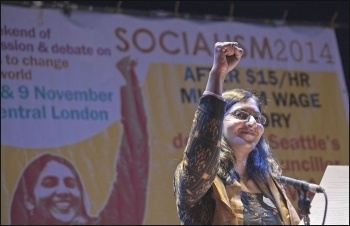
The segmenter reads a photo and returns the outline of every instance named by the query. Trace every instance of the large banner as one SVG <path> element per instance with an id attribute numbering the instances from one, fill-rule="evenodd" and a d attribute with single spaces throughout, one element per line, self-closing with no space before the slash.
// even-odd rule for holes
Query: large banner
<path id="1" fill-rule="evenodd" d="M 45 221 L 53 224 L 58 221 L 77 224 L 179 224 L 173 192 L 173 177 L 176 166 L 181 160 L 196 108 L 204 89 L 213 58 L 214 43 L 218 41 L 237 41 L 244 50 L 244 56 L 239 65 L 226 78 L 225 89 L 240 87 L 256 91 L 262 95 L 268 107 L 263 111 L 269 121 L 264 133 L 276 156 L 284 167 L 284 175 L 319 184 L 327 165 L 349 165 L 349 128 L 348 97 L 335 33 L 332 28 L 309 26 L 289 26 L 277 23 L 273 25 L 225 21 L 204 21 L 175 18 L 155 18 L 118 14 L 74 11 L 69 15 L 58 9 L 43 9 L 1 5 L 1 224 L 32 224 Z M 295 189 L 289 189 L 291 199 L 296 203 L 297 197 Z"/>

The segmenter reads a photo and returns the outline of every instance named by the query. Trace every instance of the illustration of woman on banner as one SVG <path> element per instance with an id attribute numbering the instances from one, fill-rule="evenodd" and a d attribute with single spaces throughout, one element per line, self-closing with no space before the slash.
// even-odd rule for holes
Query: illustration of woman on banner
<path id="1" fill-rule="evenodd" d="M 148 182 L 149 160 L 149 150 L 147 124 L 142 95 L 134 69 L 137 63 L 128 56 L 117 62 L 117 67 L 125 78 L 127 84 L 121 88 L 121 111 L 124 130 L 115 169 L 117 177 L 105 206 L 96 217 L 90 216 L 88 212 L 89 206 L 89 199 L 83 186 L 80 176 L 72 162 L 60 156 L 47 153 L 36 158 L 25 168 L 17 185 L 12 202 L 10 216 L 10 224 L 16 225 L 20 224 L 33 225 L 43 224 L 47 225 L 51 224 L 95 224 L 106 225 L 129 224 L 142 224 L 145 211 Z"/>

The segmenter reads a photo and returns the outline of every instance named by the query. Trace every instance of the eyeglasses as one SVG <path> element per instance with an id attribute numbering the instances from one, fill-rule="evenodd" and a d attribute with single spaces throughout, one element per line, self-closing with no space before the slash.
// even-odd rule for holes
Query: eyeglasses
<path id="1" fill-rule="evenodd" d="M 256 122 L 263 125 L 266 123 L 267 119 L 261 114 L 254 114 L 256 115 L 249 114 L 249 113 L 242 110 L 237 110 L 229 114 L 238 119 L 243 120 L 248 120 L 250 116 L 253 116 Z"/>

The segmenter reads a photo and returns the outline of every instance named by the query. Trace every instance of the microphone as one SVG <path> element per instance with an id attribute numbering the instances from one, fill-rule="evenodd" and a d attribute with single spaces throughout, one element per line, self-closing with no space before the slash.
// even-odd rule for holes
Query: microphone
<path id="1" fill-rule="evenodd" d="M 280 176 L 279 181 L 282 183 L 287 184 L 292 186 L 296 189 L 306 191 L 310 191 L 314 193 L 324 193 L 324 189 L 318 185 L 306 182 L 307 181 L 302 181 L 287 177 L 283 176 Z"/>

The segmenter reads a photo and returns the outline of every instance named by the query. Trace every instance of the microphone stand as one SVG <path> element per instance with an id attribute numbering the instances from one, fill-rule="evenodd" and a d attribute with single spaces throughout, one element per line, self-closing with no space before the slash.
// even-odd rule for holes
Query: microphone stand
<path id="1" fill-rule="evenodd" d="M 304 223 L 304 225 L 310 225 L 310 220 L 309 216 L 310 212 L 311 202 L 309 198 L 307 198 L 307 191 L 303 189 L 302 190 L 303 194 L 302 195 L 300 190 L 296 190 L 298 191 L 298 208 L 299 208 L 301 213 L 303 217 Z"/>

